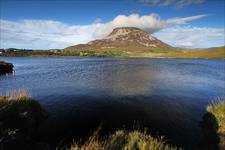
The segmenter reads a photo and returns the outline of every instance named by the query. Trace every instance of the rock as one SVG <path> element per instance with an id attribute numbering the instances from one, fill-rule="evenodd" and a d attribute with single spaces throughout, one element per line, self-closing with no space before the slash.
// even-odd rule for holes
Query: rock
<path id="1" fill-rule="evenodd" d="M 14 67 L 12 63 L 4 62 L 5 61 L 0 61 L 0 74 L 12 73 L 13 71 L 13 67 Z"/>

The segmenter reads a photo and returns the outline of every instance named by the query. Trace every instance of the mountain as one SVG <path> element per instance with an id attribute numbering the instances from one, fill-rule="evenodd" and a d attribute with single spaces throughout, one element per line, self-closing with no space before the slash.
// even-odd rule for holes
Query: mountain
<path id="1" fill-rule="evenodd" d="M 154 48 L 164 48 L 168 49 L 172 48 L 171 46 L 163 42 L 146 32 L 138 28 L 132 27 L 118 27 L 120 28 L 115 28 L 109 35 L 102 39 L 91 41 L 86 44 L 81 44 L 73 46 L 68 47 L 63 50 L 68 51 L 73 51 L 78 50 L 76 51 L 91 50 L 97 50 L 104 49 L 102 50 L 113 49 L 118 49 L 123 48 L 121 49 L 128 48 L 134 49 L 136 48 L 138 49 L 143 48 L 147 49 Z"/>

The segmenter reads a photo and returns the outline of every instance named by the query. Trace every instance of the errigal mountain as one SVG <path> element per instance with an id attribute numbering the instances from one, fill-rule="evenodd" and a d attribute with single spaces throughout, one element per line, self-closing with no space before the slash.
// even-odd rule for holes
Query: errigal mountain
<path id="1" fill-rule="evenodd" d="M 143 48 L 164 48 L 168 49 L 172 48 L 171 46 L 161 41 L 155 37 L 148 33 L 138 28 L 132 27 L 120 27 L 113 29 L 113 31 L 107 36 L 105 38 L 92 41 L 91 41 L 86 44 L 80 44 L 73 46 L 72 46 L 65 48 L 65 51 L 82 50 L 93 50 L 107 49 L 132 48 L 130 49 L 138 48 L 136 49 Z"/>

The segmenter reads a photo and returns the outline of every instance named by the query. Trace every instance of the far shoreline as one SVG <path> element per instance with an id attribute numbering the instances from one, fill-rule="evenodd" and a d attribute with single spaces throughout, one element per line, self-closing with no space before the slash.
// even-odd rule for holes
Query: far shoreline
<path id="1" fill-rule="evenodd" d="M 68 58 L 72 57 L 77 58 L 136 58 L 143 59 L 141 58 L 145 59 L 149 58 L 150 59 L 198 59 L 215 60 L 225 60 L 225 56 L 224 58 L 220 57 L 222 58 L 211 58 L 195 57 L 159 57 L 161 56 L 157 57 L 143 56 L 81 56 L 65 55 L 53 55 L 55 56 L 51 55 L 50 56 L 46 55 L 43 55 L 41 56 L 0 56 L 0 58 L 13 58 L 11 57 L 18 58 Z"/>
<path id="2" fill-rule="evenodd" d="M 193 49 L 184 49 L 180 48 L 166 49 L 159 49 L 161 48 L 151 49 L 132 48 L 128 47 L 127 48 L 103 49 L 98 49 L 82 50 L 84 49 L 76 50 L 57 49 L 51 50 L 36 50 L 18 49 L 14 48 L 4 49 L 0 49 L 0 58 L 3 57 L 44 57 L 48 58 L 53 57 L 66 57 L 93 58 L 91 57 L 98 58 L 118 58 L 116 57 L 123 58 L 155 58 L 159 59 L 168 58 L 175 59 L 179 58 L 188 59 L 225 59 L 225 48 L 224 46 L 222 47 L 216 47 L 204 49 L 195 50 Z"/>

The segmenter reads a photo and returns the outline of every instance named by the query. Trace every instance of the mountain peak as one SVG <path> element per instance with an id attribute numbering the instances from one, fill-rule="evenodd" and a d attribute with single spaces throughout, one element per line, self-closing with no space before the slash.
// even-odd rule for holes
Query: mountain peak
<path id="1" fill-rule="evenodd" d="M 113 29 L 113 31 L 105 38 L 104 39 L 112 42 L 117 41 L 121 43 L 121 42 L 132 43 L 136 45 L 141 45 L 147 47 L 156 47 L 158 46 L 157 43 L 159 44 L 160 42 L 162 45 L 162 42 L 148 33 L 138 28 L 134 27 L 120 27 Z M 168 48 L 168 45 L 167 46 Z"/>
<path id="2" fill-rule="evenodd" d="M 138 48 L 142 47 L 149 48 L 170 48 L 172 47 L 168 45 L 159 40 L 150 34 L 138 28 L 134 27 L 118 27 L 114 29 L 113 30 L 109 35 L 102 39 L 98 40 L 91 41 L 86 44 L 83 44 L 72 46 L 72 48 L 78 50 L 83 49 L 81 50 L 88 49 L 94 49 L 113 48 L 133 47 L 138 47 Z"/>

